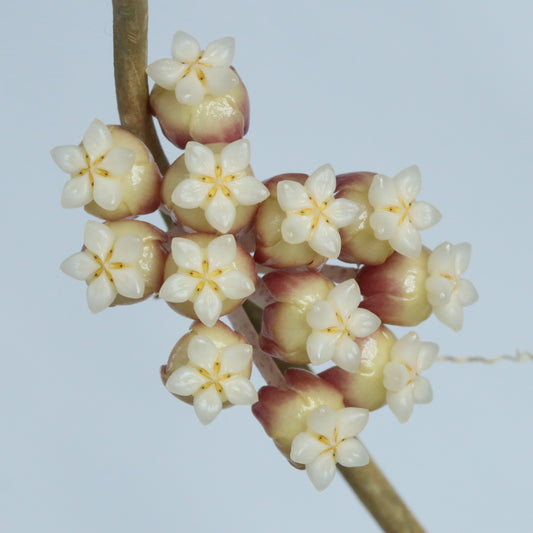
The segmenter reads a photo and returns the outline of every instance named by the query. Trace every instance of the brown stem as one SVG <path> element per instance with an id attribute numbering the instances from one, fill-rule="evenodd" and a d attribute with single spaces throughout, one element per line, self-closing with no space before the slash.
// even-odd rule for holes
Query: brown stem
<path id="1" fill-rule="evenodd" d="M 158 139 L 149 110 L 147 78 L 145 72 L 147 57 L 147 34 L 148 12 L 147 0 L 113 0 L 114 61 L 117 102 L 121 125 L 142 139 L 151 151 L 162 172 L 167 171 L 168 163 Z M 350 486 L 384 530 L 393 533 L 420 533 L 424 531 L 376 465 L 372 461 L 367 467 L 347 469 L 340 466 L 340 471 Z M 260 315 L 261 309 L 249 303 L 245 308 L 254 326 L 259 331 L 261 320 Z"/>

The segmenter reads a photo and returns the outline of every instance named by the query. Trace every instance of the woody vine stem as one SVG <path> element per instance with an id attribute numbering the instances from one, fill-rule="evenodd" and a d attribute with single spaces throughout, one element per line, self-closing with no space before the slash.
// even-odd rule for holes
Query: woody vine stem
<path id="1" fill-rule="evenodd" d="M 148 103 L 148 86 L 146 73 L 147 57 L 148 1 L 144 0 L 112 0 L 113 8 L 113 25 L 114 67 L 117 102 L 121 125 L 142 140 L 152 152 L 156 162 L 163 173 L 168 169 L 169 164 L 160 144 L 151 116 Z M 356 494 L 384 531 L 393 533 L 408 532 L 418 533 L 424 530 L 374 462 L 371 460 L 367 466 L 356 468 L 339 467 L 339 471 Z M 257 331 L 260 327 L 260 308 L 251 305 L 244 308 Z M 173 223 L 166 214 L 161 213 L 169 228 Z"/>

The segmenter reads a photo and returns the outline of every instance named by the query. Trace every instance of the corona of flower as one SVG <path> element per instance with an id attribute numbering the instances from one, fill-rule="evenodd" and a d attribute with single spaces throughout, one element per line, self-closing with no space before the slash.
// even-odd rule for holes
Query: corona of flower
<path id="1" fill-rule="evenodd" d="M 71 175 L 71 179 L 64 186 L 61 201 L 63 207 L 72 208 L 84 206 L 93 200 L 101 207 L 111 211 L 117 208 L 121 201 L 123 193 L 121 178 L 130 174 L 135 160 L 135 153 L 130 149 L 123 147 L 113 147 L 113 139 L 108 127 L 99 120 L 94 120 L 85 133 L 81 146 L 68 145 L 54 148 L 51 152 L 52 157 L 61 170 Z"/>
<path id="2" fill-rule="evenodd" d="M 307 342 L 307 350 L 311 363 L 315 365 L 321 364 L 331 360 L 344 370 L 351 372 L 356 372 L 359 366 L 360 358 L 360 350 L 354 339 L 360 337 L 365 337 L 373 333 L 381 324 L 379 317 L 367 310 L 358 308 L 361 298 L 361 293 L 355 280 L 351 279 L 340 284 L 331 290 L 326 300 L 315 302 L 307 313 L 307 322 L 313 331 L 309 336 Z"/>
<path id="3" fill-rule="evenodd" d="M 199 320 L 209 327 L 213 326 L 221 315 L 222 309 L 222 303 L 224 299 L 240 300 L 252 294 L 255 289 L 255 284 L 249 276 L 238 270 L 235 264 L 237 253 L 237 246 L 234 236 L 230 234 L 218 237 L 212 240 L 205 249 L 191 239 L 175 237 L 171 242 L 172 257 L 178 268 L 178 272 L 169 276 L 160 289 L 159 296 L 168 302 L 177 303 L 190 301 L 194 303 L 194 310 Z"/>
<path id="4" fill-rule="evenodd" d="M 203 52 L 197 41 L 190 35 L 182 31 L 177 31 L 174 36 L 171 49 L 173 59 L 159 59 L 147 67 L 147 74 L 153 79 L 155 83 L 167 90 L 174 90 L 177 101 L 183 104 L 194 105 L 199 104 L 206 94 L 223 95 L 236 86 L 239 80 L 237 75 L 230 67 L 233 59 L 235 46 L 234 39 L 227 37 L 211 42 Z"/>
<path id="5" fill-rule="evenodd" d="M 440 212 L 431 205 L 425 202 L 415 201 L 421 187 L 421 179 L 420 172 L 417 166 L 411 166 L 398 173 L 393 179 L 379 174 L 374 177 L 369 190 L 369 200 L 375 211 L 370 215 L 369 222 L 377 239 L 382 240 L 388 240 L 392 248 L 401 254 L 413 258 L 419 257 L 422 245 L 419 230 L 427 229 L 437 223 L 441 217 Z"/>
<path id="6" fill-rule="evenodd" d="M 307 241 L 312 249 L 323 256 L 334 259 L 340 255 L 341 241 L 338 229 L 354 222 L 360 209 L 354 202 L 344 199 L 335 199 L 336 176 L 331 165 L 325 164 L 309 176 L 304 185 L 290 180 L 279 182 L 277 186 L 277 196 L 280 207 L 287 215 L 282 224 L 281 229 L 283 239 L 290 244 L 299 244 Z"/>
<path id="7" fill-rule="evenodd" d="M 205 216 L 210 225 L 221 233 L 227 233 L 233 226 L 236 214 L 236 207 L 240 205 L 247 206 L 258 204 L 268 197 L 269 193 L 267 188 L 258 180 L 247 172 L 250 161 L 250 145 L 248 140 L 241 139 L 225 146 L 217 156 L 209 147 L 196 142 L 189 142 L 185 149 L 185 164 L 191 177 L 180 182 L 173 192 L 171 198 L 173 203 L 180 207 L 187 209 L 202 208 L 205 212 Z"/>
<path id="8" fill-rule="evenodd" d="M 244 343 L 236 343 L 225 347 L 219 350 L 211 339 L 202 335 L 196 335 L 191 340 L 188 346 L 188 352 L 189 362 L 176 370 L 170 375 L 166 383 L 167 389 L 172 393 L 183 396 L 193 396 L 193 403 L 195 411 L 200 421 L 205 425 L 210 423 L 218 414 L 221 410 L 224 402 L 239 405 L 251 405 L 257 401 L 257 393 L 249 379 L 252 354 L 252 346 Z"/>
<path id="9" fill-rule="evenodd" d="M 384 385 L 387 390 L 387 402 L 390 408 L 401 423 L 405 422 L 410 418 L 415 403 L 430 403 L 433 397 L 431 385 L 427 379 L 418 375 L 423 371 L 429 368 L 435 361 L 438 353 L 438 345 L 431 342 L 422 342 L 413 330 L 394 343 L 391 352 L 391 361 L 384 367 Z"/>
<path id="10" fill-rule="evenodd" d="M 469 280 L 461 279 L 461 275 L 465 272 L 469 264 L 471 253 L 471 245 L 467 243 L 461 243 L 456 245 L 446 242 L 438 246 L 430 255 L 427 268 L 429 276 L 426 281 L 427 298 L 433 309 L 434 314 L 439 320 L 457 332 L 462 328 L 463 320 L 463 307 L 477 302 L 478 294 L 474 286 Z"/>
<path id="11" fill-rule="evenodd" d="M 111 229 L 104 224 L 94 221 L 89 221 L 86 225 L 84 235 L 85 250 L 69 257 L 61 265 L 61 270 L 73 278 L 87 282 L 87 301 L 90 309 L 94 314 L 103 310 L 112 304 L 118 294 L 128 298 L 136 299 L 143 298 L 145 282 L 138 263 L 142 256 L 143 248 L 142 239 L 136 235 L 124 235 L 117 238 Z"/>
<path id="12" fill-rule="evenodd" d="M 363 430 L 367 423 L 369 415 L 368 410 L 359 408 L 345 408 L 335 411 L 330 406 L 320 406 L 310 413 L 307 418 L 307 431 L 297 434 L 292 443 L 290 457 L 296 463 L 304 464 L 309 478 L 317 490 L 322 491 L 330 484 L 335 475 L 337 462 L 346 467 L 356 467 L 363 466 L 369 463 L 369 455 L 365 448 L 356 437 Z"/>

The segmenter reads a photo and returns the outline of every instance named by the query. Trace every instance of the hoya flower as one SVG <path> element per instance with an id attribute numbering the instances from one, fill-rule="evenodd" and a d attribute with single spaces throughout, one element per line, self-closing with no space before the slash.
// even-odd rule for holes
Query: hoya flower
<path id="1" fill-rule="evenodd" d="M 310 413 L 307 418 L 307 431 L 297 434 L 292 443 L 290 457 L 295 462 L 304 464 L 309 478 L 317 490 L 322 491 L 330 484 L 335 475 L 337 462 L 346 467 L 357 467 L 367 465 L 370 459 L 367 450 L 356 437 L 367 424 L 369 414 L 368 410 L 359 408 L 344 408 L 337 411 L 328 406 L 322 405 Z"/>
<path id="2" fill-rule="evenodd" d="M 377 239 L 382 240 L 388 240 L 392 248 L 401 254 L 411 258 L 416 258 L 420 254 L 422 245 L 419 230 L 427 229 L 437 223 L 441 217 L 440 212 L 431 205 L 425 202 L 415 201 L 421 187 L 420 170 L 414 165 L 405 169 L 392 178 L 381 175 L 375 175 L 369 189 L 369 201 L 375 211 L 370 215 L 369 222 Z"/>
<path id="3" fill-rule="evenodd" d="M 277 197 L 280 207 L 287 214 L 281 225 L 281 233 L 284 240 L 292 245 L 307 242 L 314 251 L 328 258 L 336 259 L 339 255 L 341 248 L 339 229 L 355 221 L 359 212 L 359 207 L 352 201 L 345 199 L 335 199 L 336 177 L 331 165 L 325 164 L 309 176 L 303 185 L 295 181 L 280 181 L 277 185 Z"/>
<path id="4" fill-rule="evenodd" d="M 106 210 L 112 211 L 118 207 L 122 199 L 123 191 L 121 179 L 131 173 L 136 157 L 135 152 L 127 147 L 115 146 L 110 129 L 99 120 L 94 120 L 85 133 L 81 146 L 68 145 L 54 148 L 51 152 L 52 157 L 61 170 L 71 175 L 71 179 L 64 186 L 61 201 L 63 207 L 70 208 L 85 206 L 94 199 L 97 205 Z"/>
<path id="5" fill-rule="evenodd" d="M 143 253 L 143 241 L 138 235 L 128 234 L 117 237 L 113 231 L 105 224 L 90 220 L 86 225 L 84 235 L 84 241 L 85 249 L 67 258 L 61 265 L 61 270 L 73 278 L 87 282 L 87 300 L 90 310 L 94 313 L 100 312 L 113 303 L 117 294 L 132 299 L 139 299 L 143 297 L 145 289 L 145 281 L 139 263 Z"/>
<path id="6" fill-rule="evenodd" d="M 356 372 L 359 366 L 361 353 L 355 339 L 365 337 L 377 330 L 381 323 L 379 317 L 367 310 L 358 308 L 361 298 L 361 293 L 355 280 L 351 279 L 338 285 L 330 291 L 327 299 L 313 303 L 307 314 L 307 321 L 312 330 L 307 340 L 307 350 L 311 363 L 315 365 L 322 364 L 331 360 L 341 368 L 349 372 Z"/>
<path id="7" fill-rule="evenodd" d="M 435 316 L 442 322 L 457 332 L 462 328 L 463 320 L 463 307 L 475 303 L 478 298 L 478 293 L 471 282 L 460 277 L 468 267 L 471 254 L 471 245 L 467 243 L 461 243 L 456 245 L 446 242 L 438 246 L 429 256 L 427 268 L 428 272 L 428 277 L 426 281 L 427 298 L 433 309 Z"/>
<path id="8" fill-rule="evenodd" d="M 210 423 L 217 416 L 225 402 L 240 405 L 251 405 L 257 401 L 257 393 L 249 379 L 252 359 L 252 346 L 244 343 L 236 343 L 219 349 L 211 339 L 203 335 L 195 335 L 190 341 L 188 347 L 188 363 L 174 371 L 167 379 L 166 386 L 170 392 L 182 396 L 193 396 L 193 403 L 195 411 L 200 421 L 205 425 Z"/>
<path id="9" fill-rule="evenodd" d="M 181 208 L 188 210 L 200 208 L 204 211 L 205 217 L 210 226 L 221 233 L 227 233 L 234 227 L 238 206 L 253 206 L 262 202 L 269 194 L 268 189 L 252 175 L 250 167 L 250 145 L 248 140 L 242 139 L 226 145 L 215 152 L 209 147 L 196 142 L 189 142 L 185 147 L 184 161 L 188 174 L 186 178 L 179 182 L 173 191 L 171 197 L 172 203 Z M 194 227 L 195 221 L 185 213 L 183 222 L 195 229 L 202 229 Z M 250 211 L 251 216 L 255 211 Z M 182 214 L 181 210 L 178 215 Z"/>
<path id="10" fill-rule="evenodd" d="M 211 42 L 203 52 L 197 41 L 190 35 L 182 31 L 177 31 L 173 37 L 171 51 L 173 59 L 160 59 L 149 65 L 146 70 L 154 82 L 165 89 L 175 91 L 175 96 L 178 102 L 189 105 L 195 105 L 200 103 L 206 94 L 223 95 L 237 85 L 239 79 L 235 72 L 230 68 L 234 54 L 235 43 L 233 38 L 227 37 Z"/>
<path id="11" fill-rule="evenodd" d="M 384 367 L 384 385 L 387 390 L 387 403 L 400 422 L 404 423 L 410 418 L 415 403 L 429 403 L 432 399 L 432 387 L 426 378 L 419 376 L 420 373 L 430 367 L 436 359 L 438 352 L 438 345 L 431 342 L 421 342 L 416 332 L 412 331 L 394 343 L 391 352 L 391 361 Z"/>
<path id="12" fill-rule="evenodd" d="M 213 239 L 210 235 L 197 234 L 184 238 L 178 237 L 173 239 L 171 245 L 171 258 L 178 272 L 168 275 L 159 292 L 160 297 L 170 303 L 193 302 L 194 313 L 202 323 L 210 327 L 216 323 L 221 314 L 230 312 L 238 306 L 242 300 L 255 291 L 255 272 L 251 258 L 242 248 L 238 247 L 233 234 L 223 235 Z M 224 310 L 223 303 L 229 299 L 231 301 Z M 187 309 L 177 309 L 187 315 Z M 200 244 L 194 240 L 199 239 Z"/>

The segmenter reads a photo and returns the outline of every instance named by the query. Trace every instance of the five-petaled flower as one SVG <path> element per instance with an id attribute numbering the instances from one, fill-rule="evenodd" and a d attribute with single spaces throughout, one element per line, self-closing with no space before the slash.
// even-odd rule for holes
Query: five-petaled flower
<path id="1" fill-rule="evenodd" d="M 112 304 L 118 294 L 131 299 L 138 299 L 143 297 L 145 288 L 145 282 L 138 263 L 142 256 L 143 250 L 143 241 L 138 235 L 123 235 L 117 238 L 112 230 L 104 224 L 94 221 L 88 221 L 85 228 L 84 237 L 85 250 L 72 255 L 61 264 L 61 270 L 73 278 L 87 282 L 87 300 L 90 310 L 94 313 L 100 312 Z"/>
<path id="2" fill-rule="evenodd" d="M 438 319 L 453 330 L 458 331 L 462 328 L 463 320 L 463 307 L 477 302 L 478 294 L 474 286 L 469 280 L 461 279 L 461 275 L 465 272 L 469 264 L 471 253 L 471 246 L 468 242 L 455 245 L 445 241 L 433 251 L 428 260 L 428 277 L 426 281 L 426 286 L 428 301 L 432 306 L 433 312 Z"/>
<path id="3" fill-rule="evenodd" d="M 268 197 L 269 193 L 267 188 L 258 180 L 250 174 L 249 168 L 250 158 L 250 145 L 248 140 L 240 139 L 224 147 L 220 154 L 216 154 L 208 147 L 196 142 L 192 141 L 187 144 L 185 150 L 185 164 L 190 174 L 190 178 L 186 179 L 178 184 L 172 194 L 172 202 L 181 208 L 192 209 L 200 207 L 205 210 L 205 216 L 210 225 L 221 233 L 226 233 L 232 228 L 236 214 L 236 207 L 240 205 L 247 206 L 258 204 Z"/>
<path id="4" fill-rule="evenodd" d="M 336 462 L 346 467 L 356 467 L 363 466 L 369 463 L 369 455 L 365 448 L 356 437 L 363 429 L 367 423 L 369 415 L 369 410 L 358 408 L 344 408 L 337 411 L 328 406 L 322 405 L 310 413 L 307 418 L 307 431 L 297 434 L 292 443 L 290 457 L 296 463 L 304 464 L 309 478 L 317 490 L 322 491 L 330 484 L 334 477 L 336 470 Z"/>
<path id="5" fill-rule="evenodd" d="M 93 200 L 104 209 L 112 211 L 119 207 L 123 194 L 123 189 L 120 179 L 129 175 L 132 171 L 135 159 L 135 152 L 127 148 L 119 146 L 113 147 L 113 139 L 108 127 L 99 120 L 94 120 L 85 133 L 81 146 L 67 145 L 54 148 L 51 152 L 52 157 L 61 170 L 71 175 L 71 179 L 65 184 L 62 194 L 61 201 L 63 207 L 70 208 L 85 206 Z"/>
<path id="6" fill-rule="evenodd" d="M 240 81 L 237 75 L 230 67 L 233 59 L 235 46 L 234 39 L 227 37 L 211 42 L 203 52 L 197 41 L 190 35 L 182 31 L 177 31 L 174 36 L 171 49 L 173 59 L 160 59 L 149 65 L 146 70 L 155 83 L 167 90 L 174 90 L 178 102 L 190 105 L 195 105 L 201 103 L 205 95 L 222 95 L 230 91 Z"/>
<path id="7" fill-rule="evenodd" d="M 193 396 L 193 403 L 195 411 L 200 421 L 205 425 L 210 423 L 218 414 L 221 410 L 224 402 L 241 405 L 251 405 L 257 401 L 257 392 L 249 380 L 252 354 L 252 346 L 244 343 L 237 343 L 218 349 L 213 341 L 204 335 L 195 335 L 189 343 L 187 352 L 189 360 L 187 364 L 177 369 L 170 375 L 166 383 L 166 387 L 170 392 L 182 396 Z"/>
<path id="8" fill-rule="evenodd" d="M 369 201 L 375 211 L 370 215 L 369 222 L 378 240 L 388 240 L 392 248 L 401 254 L 411 258 L 417 258 L 420 254 L 422 245 L 419 230 L 427 229 L 437 223 L 441 218 L 440 212 L 430 204 L 415 200 L 421 188 L 421 178 L 418 166 L 414 165 L 405 169 L 392 178 L 379 174 L 375 176 L 369 189 Z"/>
<path id="9" fill-rule="evenodd" d="M 307 314 L 307 322 L 313 331 L 307 339 L 307 350 L 311 363 L 315 365 L 321 364 L 331 360 L 341 368 L 349 372 L 354 372 L 358 370 L 361 352 L 354 339 L 365 337 L 373 333 L 381 324 L 379 317 L 367 310 L 358 308 L 361 298 L 359 287 L 354 279 L 349 279 L 332 289 L 326 299 L 313 303 Z"/>
<path id="10" fill-rule="evenodd" d="M 431 385 L 426 378 L 419 376 L 419 373 L 429 368 L 436 360 L 438 352 L 438 345 L 431 342 L 422 342 L 415 332 L 411 331 L 403 337 L 395 342 L 391 351 L 391 361 L 384 367 L 384 385 L 387 390 L 387 402 L 390 408 L 401 423 L 405 422 L 410 418 L 415 403 L 430 403 L 433 397 Z"/>
<path id="11" fill-rule="evenodd" d="M 222 303 L 225 299 L 238 300 L 245 298 L 254 292 L 255 285 L 248 275 L 238 270 L 235 261 L 237 254 L 237 245 L 233 234 L 228 234 L 213 239 L 204 250 L 194 240 L 178 237 L 173 239 L 171 245 L 172 257 L 178 268 L 178 272 L 169 276 L 165 281 L 160 289 L 159 296 L 168 302 L 175 303 L 190 301 L 194 303 L 194 310 L 199 320 L 207 326 L 212 327 L 218 319 L 222 311 Z"/>
<path id="12" fill-rule="evenodd" d="M 339 256 L 341 248 L 341 241 L 338 229 L 343 227 L 355 221 L 359 213 L 360 209 L 356 203 L 346 199 L 335 199 L 336 177 L 332 165 L 326 164 L 318 169 L 308 177 L 304 185 L 288 180 L 279 182 L 277 186 L 277 197 L 281 209 L 286 212 L 287 216 L 282 223 L 281 230 L 283 239 L 290 244 L 299 244 L 307 241 L 314 251 L 326 257 L 335 259 Z"/>

